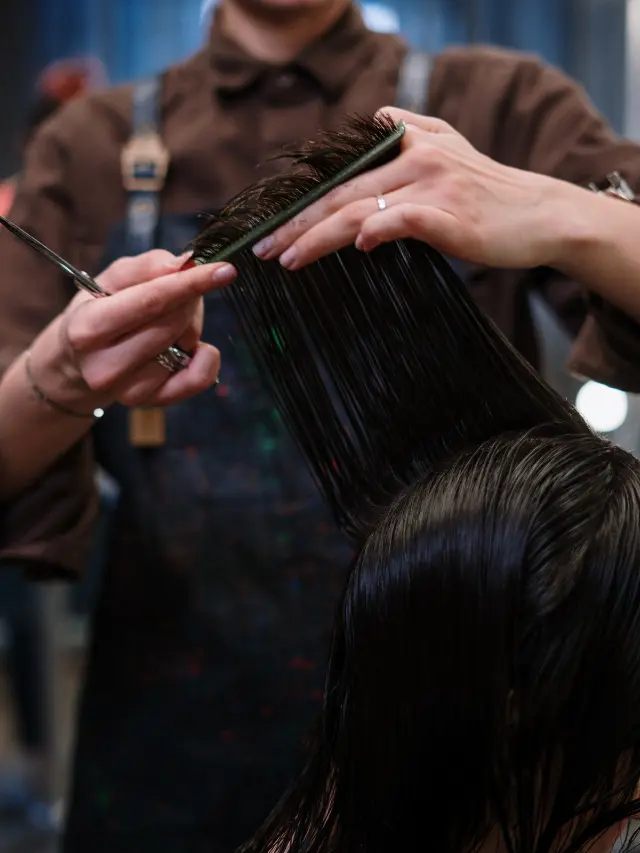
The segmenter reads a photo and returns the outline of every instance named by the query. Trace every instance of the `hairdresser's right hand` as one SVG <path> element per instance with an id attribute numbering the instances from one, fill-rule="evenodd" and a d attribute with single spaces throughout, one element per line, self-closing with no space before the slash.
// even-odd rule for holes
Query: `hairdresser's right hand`
<path id="1" fill-rule="evenodd" d="M 214 347 L 201 341 L 204 293 L 231 282 L 236 272 L 229 264 L 201 265 L 181 271 L 187 256 L 177 257 L 165 251 L 155 250 L 139 256 L 120 259 L 107 268 L 96 280 L 111 295 L 107 298 L 95 298 L 83 292 L 77 294 L 67 307 L 36 340 L 31 349 L 32 369 L 43 392 L 54 401 L 84 411 L 118 401 L 127 405 L 168 405 L 197 394 L 215 383 L 220 368 L 220 354 Z M 175 343 L 194 355 L 190 367 L 177 373 L 169 373 L 154 357 Z"/>

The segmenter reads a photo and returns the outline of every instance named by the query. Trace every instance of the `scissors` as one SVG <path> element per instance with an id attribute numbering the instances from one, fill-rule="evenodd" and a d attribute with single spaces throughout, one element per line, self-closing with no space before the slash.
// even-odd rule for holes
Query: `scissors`
<path id="1" fill-rule="evenodd" d="M 17 237 L 41 255 L 57 266 L 63 273 L 72 278 L 77 287 L 95 297 L 105 297 L 110 295 L 87 273 L 76 268 L 19 226 L 0 215 L 0 224 Z M 156 360 L 167 370 L 174 373 L 187 368 L 192 360 L 189 354 L 176 345 L 171 345 L 168 349 L 156 356 Z"/>

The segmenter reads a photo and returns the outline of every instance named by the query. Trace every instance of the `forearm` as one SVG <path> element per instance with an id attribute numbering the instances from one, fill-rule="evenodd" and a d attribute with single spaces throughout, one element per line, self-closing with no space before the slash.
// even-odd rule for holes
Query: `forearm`
<path id="1" fill-rule="evenodd" d="M 0 381 L 0 499 L 5 500 L 14 496 L 30 485 L 90 430 L 94 421 L 91 415 L 98 402 L 90 392 L 72 381 L 66 381 L 62 359 L 48 359 L 44 362 L 39 358 L 38 341 L 35 342 L 29 371 L 27 367 L 27 352 L 20 356 L 8 369 Z M 82 416 L 74 416 L 58 410 L 43 400 L 36 387 L 49 394 L 65 407 Z M 49 386 L 58 388 L 57 392 L 49 391 Z M 44 335 L 55 333 L 52 329 L 45 331 Z M 57 387 L 52 382 L 52 377 L 56 377 Z"/>
<path id="2" fill-rule="evenodd" d="M 553 264 L 559 271 L 579 281 L 589 290 L 597 294 L 635 319 L 640 320 L 640 207 L 630 203 L 567 186 L 562 191 L 568 204 L 557 206 L 560 217 L 557 222 L 558 251 Z"/>

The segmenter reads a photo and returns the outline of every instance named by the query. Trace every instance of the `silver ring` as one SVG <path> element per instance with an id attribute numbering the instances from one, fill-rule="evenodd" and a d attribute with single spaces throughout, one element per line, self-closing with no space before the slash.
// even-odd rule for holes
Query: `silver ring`
<path id="1" fill-rule="evenodd" d="M 378 195 L 376 199 L 378 207 L 380 211 L 387 209 L 387 203 L 385 199 L 382 195 Z"/>
<path id="2" fill-rule="evenodd" d="M 192 358 L 187 352 L 176 346 L 173 345 L 155 357 L 159 364 L 171 373 L 176 373 L 187 368 L 191 362 Z"/>

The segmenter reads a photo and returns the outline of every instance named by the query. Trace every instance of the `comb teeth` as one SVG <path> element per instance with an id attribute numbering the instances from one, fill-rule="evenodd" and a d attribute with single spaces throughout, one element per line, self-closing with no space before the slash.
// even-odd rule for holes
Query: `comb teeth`
<path id="1" fill-rule="evenodd" d="M 209 217 L 209 223 L 190 245 L 195 263 L 208 263 L 227 259 L 280 226 L 345 180 L 370 168 L 381 165 L 397 155 L 404 132 L 404 125 L 395 123 L 390 116 L 382 114 L 372 117 L 352 116 L 337 130 L 324 130 L 314 139 L 301 145 L 287 147 L 271 160 L 287 159 L 292 163 L 286 174 L 267 178 L 251 186 L 232 199 L 217 216 Z"/>

